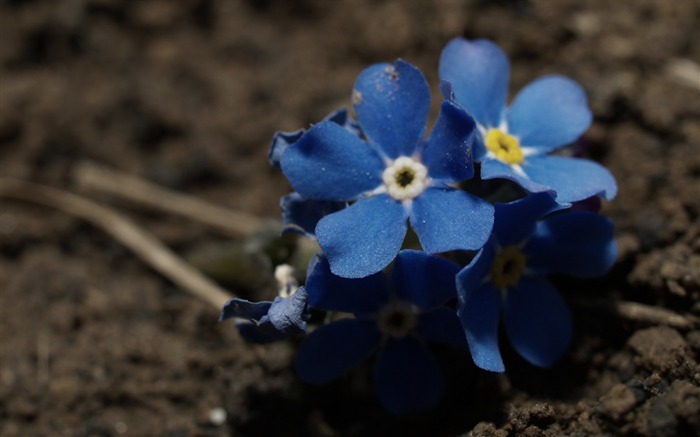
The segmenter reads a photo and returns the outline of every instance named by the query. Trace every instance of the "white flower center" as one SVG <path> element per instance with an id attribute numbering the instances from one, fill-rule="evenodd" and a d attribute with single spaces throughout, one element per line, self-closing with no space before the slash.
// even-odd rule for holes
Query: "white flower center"
<path id="1" fill-rule="evenodd" d="M 409 157 L 403 156 L 398 158 L 385 169 L 382 176 L 384 184 L 389 195 L 397 200 L 409 200 L 415 198 L 423 192 L 427 184 L 427 168 L 422 164 Z"/>

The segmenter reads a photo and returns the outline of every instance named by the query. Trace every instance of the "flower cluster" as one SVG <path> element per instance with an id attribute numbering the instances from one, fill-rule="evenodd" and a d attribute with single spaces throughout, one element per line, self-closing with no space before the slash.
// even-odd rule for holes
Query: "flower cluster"
<path id="1" fill-rule="evenodd" d="M 294 191 L 281 199 L 284 230 L 316 239 L 322 251 L 311 262 L 302 288 L 289 274 L 279 274 L 280 296 L 271 302 L 252 303 L 241 299 L 230 300 L 222 311 L 222 319 L 237 316 L 242 337 L 253 342 L 271 342 L 306 332 L 311 309 L 326 311 L 325 324 L 311 331 L 300 347 L 295 365 L 301 379 L 310 383 L 328 383 L 374 355 L 374 382 L 380 402 L 391 412 L 401 413 L 425 410 L 437 405 L 445 383 L 427 344 L 442 343 L 469 351 L 477 367 L 502 373 L 505 369 L 498 345 L 501 323 L 513 348 L 527 361 L 542 368 L 552 366 L 564 355 L 572 335 L 572 318 L 565 301 L 546 277 L 553 273 L 585 278 L 604 274 L 615 263 L 616 251 L 612 222 L 586 207 L 593 200 L 614 198 L 617 187 L 611 174 L 599 164 L 557 152 L 580 138 L 593 120 L 581 86 L 562 76 L 546 76 L 528 84 L 507 107 L 509 64 L 505 53 L 491 41 L 455 38 L 442 51 L 439 68 L 443 98 L 433 130 L 425 135 L 431 97 L 428 83 L 416 67 L 404 61 L 371 65 L 360 74 L 350 95 L 355 119 L 345 110 L 336 111 L 307 130 L 275 134 L 270 148 L 270 163 L 283 172 Z"/>

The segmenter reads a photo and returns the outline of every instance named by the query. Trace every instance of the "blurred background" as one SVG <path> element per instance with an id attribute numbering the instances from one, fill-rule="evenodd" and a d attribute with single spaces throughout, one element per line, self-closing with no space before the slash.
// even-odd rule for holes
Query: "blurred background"
<path id="1" fill-rule="evenodd" d="M 433 89 L 433 109 L 439 105 L 437 66 L 441 49 L 452 37 L 487 38 L 496 41 L 511 58 L 511 94 L 540 75 L 560 72 L 584 86 L 596 120 L 584 139 L 589 157 L 609 167 L 619 182 L 619 196 L 601 210 L 616 222 L 620 259 L 608 277 L 593 281 L 556 280 L 575 313 L 577 338 L 565 362 L 550 371 L 534 370 L 511 353 L 506 377 L 477 371 L 466 356 L 443 352 L 446 371 L 453 383 L 438 411 L 417 417 L 392 417 L 381 410 L 368 383 L 371 371 L 364 369 L 329 387 L 310 387 L 296 380 L 293 369 L 294 341 L 262 347 L 243 344 L 230 323 L 217 324 L 218 310 L 182 291 L 105 233 L 62 211 L 3 197 L 0 211 L 1 265 L 0 433 L 4 436 L 210 436 L 463 435 L 678 435 L 700 429 L 697 355 L 700 351 L 700 331 L 696 325 L 624 317 L 605 311 L 617 302 L 639 302 L 691 317 L 700 315 L 700 3 L 694 0 L 407 0 L 130 0 L 3 0 L 0 4 L 0 176 L 46 184 L 117 208 L 199 269 L 223 262 L 244 243 L 208 226 L 87 189 L 76 181 L 76 169 L 88 163 L 129 174 L 196 199 L 277 220 L 279 197 L 290 190 L 283 176 L 267 164 L 268 143 L 275 132 L 306 128 L 338 107 L 349 107 L 354 78 L 369 64 L 403 58 L 422 69 Z M 234 293 L 256 300 L 274 295 L 266 267 L 245 278 L 212 275 Z"/>

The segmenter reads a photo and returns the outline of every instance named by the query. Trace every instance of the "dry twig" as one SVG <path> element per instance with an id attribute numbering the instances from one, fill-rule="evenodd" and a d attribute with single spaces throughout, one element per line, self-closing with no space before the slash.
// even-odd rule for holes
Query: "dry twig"
<path id="1" fill-rule="evenodd" d="M 657 307 L 630 301 L 615 301 L 589 300 L 576 300 L 576 304 L 597 311 L 601 310 L 618 317 L 633 321 L 644 323 L 664 325 L 680 329 L 690 329 L 696 326 L 700 325 L 698 318 L 691 315 L 682 315 L 665 308 Z"/>
<path id="2" fill-rule="evenodd" d="M 84 162 L 76 165 L 73 171 L 74 180 L 81 187 L 94 190 L 128 200 L 150 208 L 181 216 L 213 227 L 233 237 L 249 237 L 262 228 L 263 221 L 254 215 L 217 206 L 190 196 L 160 187 L 152 183 L 132 175 L 127 174 L 90 162 Z"/>
<path id="3" fill-rule="evenodd" d="M 9 178 L 0 178 L 0 197 L 12 198 L 53 207 L 81 218 L 100 228 L 139 256 L 153 268 L 182 288 L 219 309 L 232 296 L 187 264 L 155 237 L 115 211 L 73 194 L 51 187 Z"/>

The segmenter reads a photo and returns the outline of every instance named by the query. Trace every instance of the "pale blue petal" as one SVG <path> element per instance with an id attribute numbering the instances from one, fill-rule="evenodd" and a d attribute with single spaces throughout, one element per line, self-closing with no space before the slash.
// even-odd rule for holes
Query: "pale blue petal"
<path id="1" fill-rule="evenodd" d="M 492 205 L 485 201 L 459 190 L 448 188 L 432 187 L 424 191 L 421 195 L 414 199 L 411 212 L 411 224 L 417 235 L 424 250 L 430 253 L 438 253 L 453 250 L 476 250 L 482 247 L 487 240 L 492 230 L 494 210 Z"/>
<path id="2" fill-rule="evenodd" d="M 394 159 L 403 155 L 410 156 L 418 145 L 424 133 L 430 105 L 430 89 L 422 73 L 414 66 L 398 59 L 393 65 L 386 63 L 372 65 L 363 71 L 356 81 L 353 92 L 353 106 L 362 130 L 370 142 L 390 158 Z"/>
<path id="3" fill-rule="evenodd" d="M 543 153 L 571 143 L 580 137 L 590 126 L 592 119 L 592 114 L 588 106 L 584 90 L 574 81 L 563 76 L 549 75 L 538 79 L 530 83 L 519 92 L 508 111 L 508 132 L 519 138 L 521 146 L 538 148 Z"/>
<path id="4" fill-rule="evenodd" d="M 549 187 L 532 180 L 527 176 L 517 172 L 509 165 L 497 159 L 491 158 L 484 158 L 481 165 L 481 180 L 500 179 L 506 179 L 516 183 L 525 190 L 531 193 L 545 192 L 549 192 L 553 195 L 554 191 Z"/>
<path id="5" fill-rule="evenodd" d="M 492 287 L 490 283 L 485 283 L 475 290 L 469 292 L 469 298 L 458 306 L 458 314 L 461 320 L 474 363 L 482 369 L 495 372 L 504 372 L 505 368 L 501 355 L 498 343 L 498 331 L 502 304 L 499 292 Z M 468 290 L 463 289 L 458 278 L 458 293 L 467 294 Z"/>
<path id="6" fill-rule="evenodd" d="M 472 153 L 472 146 L 475 138 L 478 134 L 474 119 L 461 108 L 446 99 L 442 104 L 441 110 L 434 128 L 422 151 L 422 161 L 426 166 L 431 178 L 441 180 L 448 183 L 470 179 L 474 173 Z"/>
<path id="7" fill-rule="evenodd" d="M 463 106 L 476 120 L 481 125 L 487 127 L 498 127 L 502 119 L 505 108 L 508 89 L 509 75 L 509 62 L 505 53 L 493 42 L 486 40 L 469 41 L 462 38 L 455 38 L 449 42 L 442 52 L 439 66 L 440 78 L 451 83 L 452 89 L 459 104 Z"/>
<path id="8" fill-rule="evenodd" d="M 323 310 L 345 312 L 360 314 L 369 314 L 378 311 L 388 299 L 388 282 L 382 271 L 363 278 L 354 279 L 342 278 L 333 274 L 330 270 L 328 260 L 324 257 L 320 257 L 308 274 L 305 286 L 309 295 L 309 305 Z"/>
<path id="9" fill-rule="evenodd" d="M 320 220 L 316 228 L 316 235 L 319 243 L 329 261 L 333 274 L 349 278 L 361 278 L 380 271 L 392 261 L 400 250 L 407 228 L 407 214 L 402 204 L 385 195 L 378 195 L 371 198 L 361 200 L 347 208 L 327 216 Z"/>
<path id="10" fill-rule="evenodd" d="M 375 367 L 375 386 L 381 402 L 386 409 L 395 414 L 412 413 L 426 411 L 435 407 L 439 401 L 444 389 L 444 381 L 436 360 L 423 344 L 413 337 L 408 337 L 400 340 L 390 339 L 379 353 Z"/>
<path id="11" fill-rule="evenodd" d="M 614 237 L 614 226 L 611 220 L 595 213 L 587 212 L 571 212 L 553 216 L 539 223 L 533 235 L 524 249 L 528 258 L 528 266 L 542 273 L 557 273 L 580 277 L 594 277 L 602 275 L 610 269 L 616 260 L 617 252 L 617 246 Z"/>
<path id="12" fill-rule="evenodd" d="M 608 200 L 614 198 L 617 192 L 617 186 L 614 178 L 608 170 L 596 162 L 583 159 L 554 156 L 531 156 L 526 159 L 522 166 L 526 174 L 535 182 L 552 188 L 556 193 L 556 201 L 561 204 L 567 204 L 585 199 L 592 196 L 600 196 Z"/>
<path id="13" fill-rule="evenodd" d="M 542 278 L 525 276 L 516 287 L 509 289 L 506 299 L 506 308 L 504 316 L 505 325 L 508 336 L 515 350 L 531 364 L 542 367 L 551 367 L 562 357 L 569 345 L 572 335 L 572 322 L 570 313 L 566 304 L 554 287 Z"/>
<path id="14" fill-rule="evenodd" d="M 275 330 L 286 335 L 300 334 L 305 332 L 309 315 L 308 310 L 308 294 L 303 286 L 297 289 L 290 297 L 276 297 L 270 308 L 267 316 L 270 323 Z"/>
<path id="15" fill-rule="evenodd" d="M 382 174 L 386 165 L 373 148 L 334 122 L 325 121 L 313 126 L 294 144 L 286 149 L 281 160 L 282 170 L 293 188 L 303 197 L 317 200 L 344 201 L 354 199 L 362 193 L 376 189 L 382 182 Z"/>
<path id="16" fill-rule="evenodd" d="M 392 272 L 392 289 L 398 298 L 410 302 L 425 310 L 437 307 L 456 297 L 455 277 L 459 270 L 459 266 L 451 261 L 431 255 L 421 251 L 409 250 L 404 250 L 399 253 L 395 261 Z"/>
<path id="17" fill-rule="evenodd" d="M 306 382 L 316 384 L 323 384 L 333 381 L 346 373 L 373 354 L 382 338 L 374 320 L 361 319 L 341 319 L 319 328 L 310 334 L 299 347 L 296 360 L 296 369 L 300 379 Z"/>

